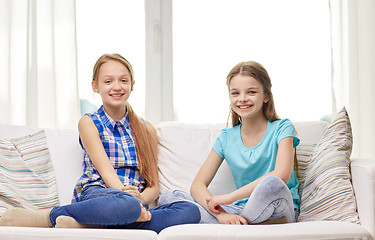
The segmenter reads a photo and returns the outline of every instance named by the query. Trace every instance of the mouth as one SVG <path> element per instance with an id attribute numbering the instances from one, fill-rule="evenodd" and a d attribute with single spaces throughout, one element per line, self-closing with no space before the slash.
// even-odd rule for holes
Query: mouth
<path id="1" fill-rule="evenodd" d="M 116 98 L 120 98 L 125 94 L 123 93 L 118 93 L 116 94 L 109 94 L 111 97 Z"/>
<path id="2" fill-rule="evenodd" d="M 248 109 L 252 107 L 252 105 L 240 105 L 236 107 L 243 110 Z"/>

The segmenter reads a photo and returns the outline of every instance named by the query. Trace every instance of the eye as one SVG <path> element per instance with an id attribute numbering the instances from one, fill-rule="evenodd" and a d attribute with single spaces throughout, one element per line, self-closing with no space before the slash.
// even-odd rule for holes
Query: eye
<path id="1" fill-rule="evenodd" d="M 238 92 L 231 92 L 231 95 L 234 96 L 238 95 Z"/>
<path id="2" fill-rule="evenodd" d="M 126 83 L 130 80 L 126 79 L 123 79 L 121 81 L 124 83 Z"/>
<path id="3" fill-rule="evenodd" d="M 250 90 L 252 91 L 247 92 L 252 95 L 256 94 L 256 91 Z"/>

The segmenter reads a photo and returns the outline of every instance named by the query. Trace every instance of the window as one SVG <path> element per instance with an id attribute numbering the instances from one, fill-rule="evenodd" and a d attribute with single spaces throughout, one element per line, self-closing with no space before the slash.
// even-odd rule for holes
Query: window
<path id="1" fill-rule="evenodd" d="M 118 52 L 127 58 L 134 67 L 136 84 L 135 90 L 129 100 L 136 112 L 156 124 L 160 121 L 171 120 L 194 123 L 219 123 L 226 122 L 229 111 L 229 103 L 226 85 L 226 75 L 234 65 L 241 61 L 254 60 L 260 62 L 268 71 L 272 81 L 276 109 L 279 116 L 294 121 L 319 120 L 329 120 L 332 112 L 330 30 L 329 6 L 327 1 L 304 0 L 204 0 L 174 1 L 170 0 L 158 1 L 148 0 L 142 1 L 120 0 L 77 0 L 78 77 L 83 113 L 97 108 L 100 103 L 100 96 L 94 97 L 91 88 L 92 67 L 99 56 L 104 53 Z"/>
<path id="2" fill-rule="evenodd" d="M 331 114 L 331 79 L 330 30 L 329 7 L 327 1 L 304 0 L 268 0 L 264 1 L 256 0 L 190 0 L 188 1 L 173 1 L 173 69 L 174 101 L 176 120 L 186 122 L 226 122 L 229 112 L 229 103 L 226 85 L 226 75 L 234 65 L 241 61 L 254 60 L 262 64 L 267 70 L 272 80 L 274 97 L 277 113 L 282 118 L 288 118 L 294 121 L 319 120 L 329 118 Z"/>
<path id="3" fill-rule="evenodd" d="M 127 59 L 132 65 L 134 69 L 135 80 L 134 91 L 130 96 L 129 101 L 134 109 L 139 115 L 143 115 L 145 102 L 145 20 L 144 1 L 120 0 L 76 0 L 76 7 L 78 68 L 79 93 L 81 104 L 81 114 L 95 110 L 101 105 L 101 101 L 100 96 L 95 96 L 91 88 L 92 70 L 97 59 L 104 53 L 119 53 Z"/>

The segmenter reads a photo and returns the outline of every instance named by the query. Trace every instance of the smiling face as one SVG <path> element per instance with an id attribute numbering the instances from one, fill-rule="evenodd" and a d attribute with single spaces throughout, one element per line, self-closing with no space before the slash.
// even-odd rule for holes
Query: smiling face
<path id="1" fill-rule="evenodd" d="M 102 99 L 103 104 L 104 108 L 110 109 L 122 108 L 127 101 L 130 95 L 131 91 L 131 85 L 132 81 L 130 73 L 127 67 L 123 64 L 118 61 L 113 60 L 109 60 L 101 65 L 96 79 L 92 83 L 92 85 L 94 92 L 99 93 Z"/>
<path id="2" fill-rule="evenodd" d="M 231 106 L 234 112 L 238 114 L 241 118 L 243 120 L 247 118 L 253 118 L 259 116 L 263 116 L 263 104 L 268 102 L 269 98 L 264 93 L 263 85 L 253 77 L 240 74 L 236 74 L 230 81 L 229 87 L 229 91 Z"/>

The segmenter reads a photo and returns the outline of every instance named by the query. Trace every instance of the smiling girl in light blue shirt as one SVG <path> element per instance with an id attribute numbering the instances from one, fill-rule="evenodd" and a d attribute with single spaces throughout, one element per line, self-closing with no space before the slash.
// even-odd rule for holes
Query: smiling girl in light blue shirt
<path id="1" fill-rule="evenodd" d="M 189 200 L 198 204 L 201 214 L 201 223 L 243 224 L 274 223 L 280 223 L 295 222 L 298 217 L 299 203 L 299 197 L 297 193 L 298 185 L 296 174 L 293 167 L 295 153 L 294 148 L 301 142 L 296 136 L 295 128 L 289 120 L 285 119 L 281 120 L 276 113 L 271 88 L 271 80 L 265 68 L 259 63 L 252 61 L 238 63 L 228 74 L 227 81 L 231 110 L 231 127 L 222 130 L 215 143 L 212 150 L 192 183 L 190 191 L 191 195 L 178 190 L 172 190 L 164 192 L 159 199 L 160 204 L 182 200 Z M 237 189 L 227 194 L 213 196 L 207 188 L 224 160 L 228 163 Z"/>

